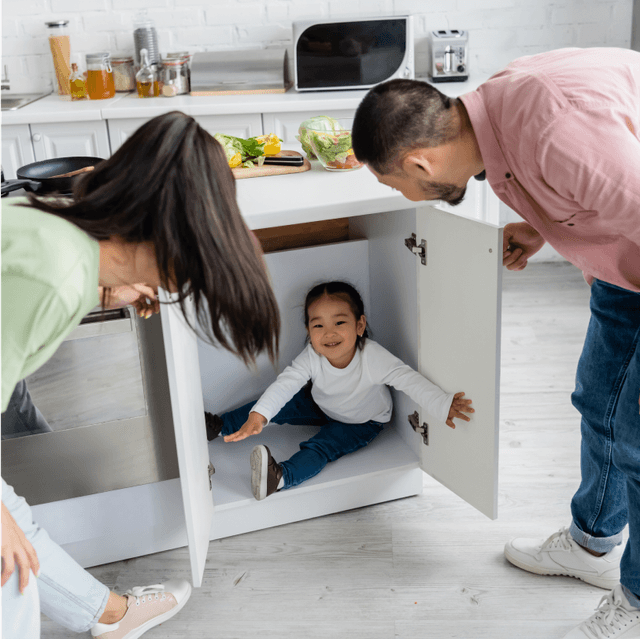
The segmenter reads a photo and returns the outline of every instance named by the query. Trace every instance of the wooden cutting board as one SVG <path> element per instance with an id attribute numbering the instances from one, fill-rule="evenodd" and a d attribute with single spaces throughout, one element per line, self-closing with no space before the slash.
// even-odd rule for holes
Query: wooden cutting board
<path id="1" fill-rule="evenodd" d="M 305 158 L 302 166 L 294 166 L 296 167 L 277 165 L 270 165 L 266 164 L 260 167 L 256 166 L 249 168 L 233 168 L 232 171 L 236 179 L 243 179 L 247 178 L 287 174 L 304 172 L 311 169 L 311 163 Z M 283 150 L 276 156 L 270 157 L 287 156 L 302 156 L 298 151 Z"/>

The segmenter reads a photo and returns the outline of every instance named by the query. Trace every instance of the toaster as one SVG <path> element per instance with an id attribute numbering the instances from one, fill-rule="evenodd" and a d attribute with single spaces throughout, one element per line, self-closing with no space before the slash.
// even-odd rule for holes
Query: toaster
<path id="1" fill-rule="evenodd" d="M 443 82 L 464 81 L 468 80 L 468 57 L 467 53 L 468 43 L 468 36 L 466 31 L 456 30 L 436 30 L 429 33 L 430 48 L 430 62 L 429 71 L 432 82 Z"/>

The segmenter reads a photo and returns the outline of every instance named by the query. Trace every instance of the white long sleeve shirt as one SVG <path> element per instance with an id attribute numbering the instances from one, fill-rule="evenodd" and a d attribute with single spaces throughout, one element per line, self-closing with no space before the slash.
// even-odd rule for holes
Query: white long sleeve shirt
<path id="1" fill-rule="evenodd" d="M 354 358 L 345 369 L 334 368 L 324 356 L 316 354 L 310 343 L 302 352 L 277 378 L 267 389 L 252 409 L 270 421 L 284 406 L 308 381 L 312 381 L 312 398 L 328 417 L 344 423 L 364 423 L 371 420 L 383 423 L 389 422 L 392 411 L 392 399 L 387 385 L 405 393 L 440 421 L 446 421 L 454 394 L 445 392 L 374 341 L 367 339 L 362 349 L 357 349 Z"/>

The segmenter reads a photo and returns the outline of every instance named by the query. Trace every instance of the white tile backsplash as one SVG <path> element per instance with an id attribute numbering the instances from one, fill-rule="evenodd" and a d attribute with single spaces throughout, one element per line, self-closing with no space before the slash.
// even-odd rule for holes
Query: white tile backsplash
<path id="1" fill-rule="evenodd" d="M 630 46 L 632 0 L 451 0 L 446 4 L 420 0 L 82 0 L 3 0 L 2 62 L 9 68 L 11 90 L 16 92 L 45 90 L 50 82 L 49 61 L 50 55 L 44 21 L 56 19 L 69 19 L 73 53 L 77 59 L 84 60 L 84 54 L 100 49 L 111 51 L 112 55 L 132 54 L 133 50 L 133 18 L 139 10 L 145 9 L 156 24 L 162 51 L 179 50 L 198 51 L 228 49 L 259 48 L 291 42 L 291 21 L 332 17 L 411 14 L 415 16 L 416 65 L 418 73 L 424 75 L 427 70 L 427 34 L 432 29 L 455 28 L 468 30 L 471 70 L 484 74 L 493 73 L 516 57 L 567 46 Z"/>

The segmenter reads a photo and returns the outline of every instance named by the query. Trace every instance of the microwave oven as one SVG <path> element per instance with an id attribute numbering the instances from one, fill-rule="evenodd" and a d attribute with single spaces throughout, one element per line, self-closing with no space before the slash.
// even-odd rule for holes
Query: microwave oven
<path id="1" fill-rule="evenodd" d="M 392 78 L 415 78 L 413 24 L 412 16 L 360 18 L 350 20 L 299 21 L 293 23 L 293 65 L 295 89 L 299 91 L 312 91 L 368 88 Z"/>

